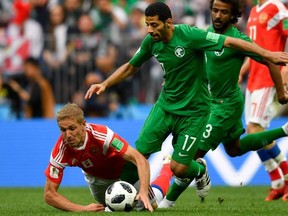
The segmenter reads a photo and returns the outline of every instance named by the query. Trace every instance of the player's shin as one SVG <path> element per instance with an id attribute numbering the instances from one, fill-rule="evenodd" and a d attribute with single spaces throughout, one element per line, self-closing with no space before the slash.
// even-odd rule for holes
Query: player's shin
<path id="1" fill-rule="evenodd" d="M 175 202 L 186 188 L 189 186 L 192 181 L 192 180 L 187 178 L 183 179 L 182 179 L 175 177 L 174 180 L 173 184 L 170 187 L 165 197 L 160 203 L 158 206 L 158 208 L 166 208 L 173 207 L 173 206 Z"/>
<path id="2" fill-rule="evenodd" d="M 277 128 L 272 130 L 260 132 L 259 133 L 249 134 L 244 137 L 240 140 L 240 144 L 241 154 L 239 155 L 242 155 L 249 151 L 254 150 L 258 150 L 273 142 L 275 140 L 279 138 L 287 136 L 283 129 L 281 128 Z"/>

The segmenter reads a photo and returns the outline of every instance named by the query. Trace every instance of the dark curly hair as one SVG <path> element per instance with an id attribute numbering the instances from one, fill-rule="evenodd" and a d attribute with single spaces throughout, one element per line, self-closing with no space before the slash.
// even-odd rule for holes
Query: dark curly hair
<path id="1" fill-rule="evenodd" d="M 219 0 L 224 3 L 230 4 L 232 5 L 232 9 L 231 13 L 233 17 L 230 22 L 232 23 L 230 24 L 234 24 L 237 23 L 239 19 L 242 15 L 243 1 L 241 0 Z M 210 10 L 212 10 L 213 4 L 215 0 L 210 0 Z"/>

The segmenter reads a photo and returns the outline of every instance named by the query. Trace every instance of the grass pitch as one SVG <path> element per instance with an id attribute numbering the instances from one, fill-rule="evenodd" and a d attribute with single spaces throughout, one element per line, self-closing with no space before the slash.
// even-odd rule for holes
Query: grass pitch
<path id="1" fill-rule="evenodd" d="M 269 216 L 287 215 L 288 211 L 288 202 L 284 202 L 280 199 L 276 201 L 268 202 L 264 202 L 264 199 L 268 192 L 269 188 L 262 186 L 244 186 L 242 187 L 212 187 L 209 194 L 205 199 L 203 203 L 201 203 L 195 192 L 195 188 L 188 188 L 181 196 L 173 208 L 167 209 L 159 209 L 154 212 L 153 215 L 158 216 L 195 216 L 206 216 L 210 215 L 217 216 Z M 72 215 L 81 215 L 85 216 L 99 214 L 97 213 L 88 213 L 84 212 L 80 213 L 65 212 L 60 210 L 55 209 L 47 205 L 43 200 L 43 188 L 0 188 L 0 216 L 18 216 L 22 215 L 27 216 L 31 215 L 36 216 L 40 215 L 42 216 L 51 215 L 55 216 Z M 81 204 L 88 204 L 94 201 L 88 189 L 89 188 L 60 188 L 59 192 L 74 202 Z M 101 215 L 112 215 L 110 214 L 137 216 L 152 214 L 148 212 L 137 212 L 133 211 L 128 213 L 125 212 L 109 213 L 100 212 Z"/>

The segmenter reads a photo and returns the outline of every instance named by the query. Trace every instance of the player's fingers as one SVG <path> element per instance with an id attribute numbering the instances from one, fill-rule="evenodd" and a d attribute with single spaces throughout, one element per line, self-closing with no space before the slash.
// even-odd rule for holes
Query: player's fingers
<path id="1" fill-rule="evenodd" d="M 92 94 L 91 93 L 90 89 L 88 89 L 88 91 L 86 93 L 84 98 L 86 99 L 86 100 L 90 98 Z"/>
<path id="2" fill-rule="evenodd" d="M 146 202 L 145 201 L 145 205 L 144 203 L 146 209 L 147 209 L 151 212 L 155 211 L 154 210 L 149 200 Z"/>

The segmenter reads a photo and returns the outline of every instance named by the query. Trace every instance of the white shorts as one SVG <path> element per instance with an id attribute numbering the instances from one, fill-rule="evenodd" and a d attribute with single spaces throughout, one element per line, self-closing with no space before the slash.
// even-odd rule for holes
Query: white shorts
<path id="1" fill-rule="evenodd" d="M 280 103 L 278 101 L 276 93 L 276 89 L 273 87 L 267 87 L 269 88 L 264 88 L 251 92 L 248 90 L 246 90 L 245 101 L 245 120 L 247 125 L 250 123 L 256 123 L 260 125 L 264 128 L 270 127 L 270 123 L 272 119 L 276 116 L 280 107 Z"/>
<path id="2" fill-rule="evenodd" d="M 89 187 L 91 193 L 94 198 L 98 203 L 105 204 L 105 193 L 107 188 L 113 183 L 120 180 L 121 179 L 106 180 L 108 179 L 101 179 L 90 175 L 82 171 L 84 175 L 85 180 L 87 183 Z"/>

